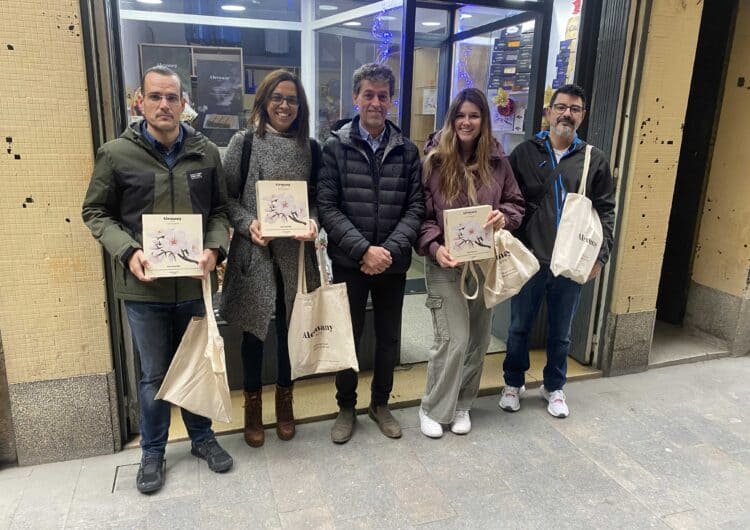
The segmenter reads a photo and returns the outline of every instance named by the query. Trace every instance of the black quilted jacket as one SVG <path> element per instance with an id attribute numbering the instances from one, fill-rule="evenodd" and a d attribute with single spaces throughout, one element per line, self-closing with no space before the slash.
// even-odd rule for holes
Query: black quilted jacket
<path id="1" fill-rule="evenodd" d="M 388 120 L 388 138 L 381 163 L 378 162 L 367 142 L 359 135 L 358 116 L 353 119 L 338 123 L 323 146 L 322 165 L 318 179 L 317 199 L 319 219 L 328 236 L 328 253 L 335 265 L 359 270 L 362 257 L 370 245 L 382 246 L 390 252 L 394 262 L 384 273 L 404 273 L 410 267 L 412 248 L 417 239 L 424 214 L 424 204 L 421 177 L 421 165 L 418 150 L 414 144 L 402 135 L 401 130 Z"/>

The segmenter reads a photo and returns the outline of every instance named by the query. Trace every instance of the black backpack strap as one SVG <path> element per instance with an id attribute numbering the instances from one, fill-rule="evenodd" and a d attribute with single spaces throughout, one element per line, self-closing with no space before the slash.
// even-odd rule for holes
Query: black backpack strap
<path id="1" fill-rule="evenodd" d="M 239 188 L 241 198 L 246 185 L 249 168 L 249 165 L 252 151 L 253 131 L 248 129 L 244 137 L 241 157 L 240 176 L 241 187 Z"/>

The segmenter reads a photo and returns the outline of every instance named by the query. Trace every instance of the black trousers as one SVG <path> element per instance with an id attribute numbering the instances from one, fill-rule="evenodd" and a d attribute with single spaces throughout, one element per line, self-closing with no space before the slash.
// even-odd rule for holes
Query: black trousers
<path id="1" fill-rule="evenodd" d="M 275 323 L 277 343 L 277 386 L 292 387 L 291 370 L 287 338 L 288 332 L 284 286 L 279 273 L 275 274 L 276 292 Z M 248 332 L 243 332 L 241 351 L 243 370 L 243 387 L 246 392 L 254 392 L 262 389 L 262 374 L 264 343 L 265 337 L 262 339 Z"/>
<path id="2" fill-rule="evenodd" d="M 384 405 L 388 402 L 393 386 L 393 371 L 399 354 L 402 314 L 406 277 L 406 273 L 394 274 L 367 275 L 358 270 L 344 268 L 333 265 L 333 277 L 335 283 L 346 283 L 354 336 L 355 346 L 359 355 L 361 337 L 363 332 L 368 294 L 371 295 L 374 315 L 375 335 L 375 348 L 373 376 L 371 388 L 371 405 Z M 356 406 L 357 396 L 358 374 L 350 369 L 336 373 L 337 402 L 340 408 Z"/>

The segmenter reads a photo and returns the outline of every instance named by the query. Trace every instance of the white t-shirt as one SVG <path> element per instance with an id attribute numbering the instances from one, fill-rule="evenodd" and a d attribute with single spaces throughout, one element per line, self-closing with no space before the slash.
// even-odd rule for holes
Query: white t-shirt
<path id="1" fill-rule="evenodd" d="M 565 155 L 568 151 L 568 149 L 561 150 L 553 149 L 557 164 L 560 161 L 561 157 Z"/>

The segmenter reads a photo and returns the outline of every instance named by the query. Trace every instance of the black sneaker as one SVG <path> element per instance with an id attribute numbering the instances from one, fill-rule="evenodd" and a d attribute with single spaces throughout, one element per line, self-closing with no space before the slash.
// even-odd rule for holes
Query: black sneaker
<path id="1" fill-rule="evenodd" d="M 213 472 L 220 473 L 228 471 L 233 466 L 233 458 L 218 444 L 217 439 L 213 438 L 200 444 L 193 444 L 191 450 L 191 454 L 207 461 L 209 467 Z"/>
<path id="2" fill-rule="evenodd" d="M 165 479 L 164 460 L 162 455 L 143 455 L 137 475 L 136 484 L 138 491 L 145 494 L 156 492 L 163 486 Z"/>

